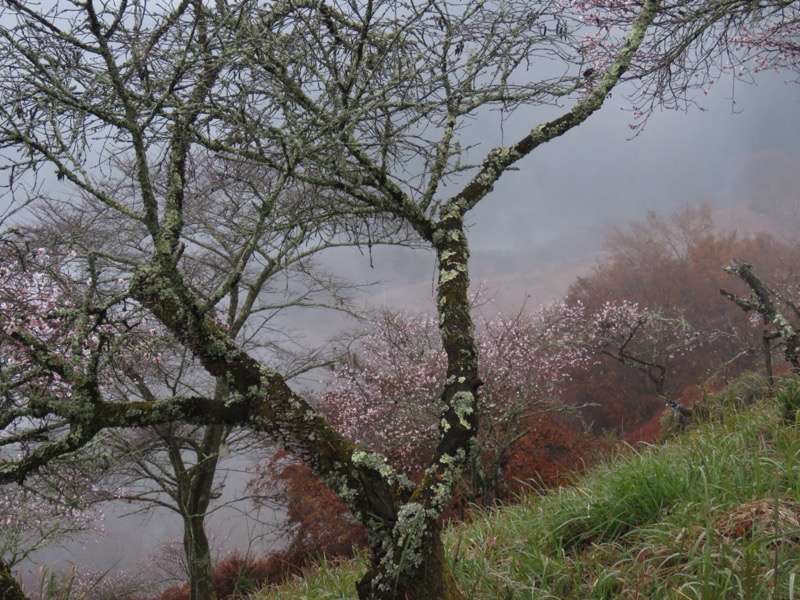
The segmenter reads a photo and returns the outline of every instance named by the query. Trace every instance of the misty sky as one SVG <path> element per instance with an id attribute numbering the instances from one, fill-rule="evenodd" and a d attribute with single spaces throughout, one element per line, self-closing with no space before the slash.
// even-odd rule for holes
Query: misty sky
<path id="1" fill-rule="evenodd" d="M 640 216 L 647 210 L 668 212 L 672 207 L 706 201 L 717 205 L 737 201 L 737 172 L 747 157 L 760 152 L 775 151 L 800 159 L 800 86 L 784 84 L 784 77 L 770 73 L 758 78 L 758 85 L 736 84 L 733 103 L 730 79 L 719 82 L 701 102 L 706 110 L 692 109 L 687 112 L 664 111 L 654 114 L 641 134 L 631 140 L 631 114 L 623 110 L 624 100 L 619 93 L 585 124 L 540 148 L 523 161 L 520 172 L 507 174 L 495 190 L 472 214 L 471 242 L 474 248 L 510 248 L 522 245 L 550 242 L 572 228 Z"/>
<path id="2" fill-rule="evenodd" d="M 533 304 L 548 302 L 564 293 L 573 276 L 591 271 L 591 253 L 601 248 L 603 235 L 613 224 L 625 224 L 630 218 L 641 218 L 649 209 L 667 215 L 678 206 L 708 203 L 720 207 L 745 201 L 741 170 L 750 158 L 767 153 L 783 155 L 788 165 L 800 165 L 800 85 L 786 84 L 784 74 L 767 73 L 759 75 L 756 86 L 724 78 L 705 96 L 698 91 L 699 109 L 655 112 L 637 137 L 628 125 L 633 121 L 622 94 L 617 92 L 588 122 L 539 148 L 519 163 L 519 171 L 506 173 L 491 193 L 467 217 L 472 255 L 470 268 L 473 282 L 485 282 L 497 295 L 505 308 L 516 308 L 528 297 Z M 338 272 L 361 281 L 381 279 L 370 300 L 372 304 L 409 309 L 434 310 L 434 262 L 431 253 L 380 249 L 373 250 L 372 269 L 368 258 L 357 250 L 342 250 L 327 264 L 336 266 Z M 503 127 L 505 135 L 501 138 L 499 113 L 491 113 L 470 126 L 467 136 L 486 142 L 468 158 L 478 162 L 491 147 L 511 144 L 546 117 L 531 109 Z"/>

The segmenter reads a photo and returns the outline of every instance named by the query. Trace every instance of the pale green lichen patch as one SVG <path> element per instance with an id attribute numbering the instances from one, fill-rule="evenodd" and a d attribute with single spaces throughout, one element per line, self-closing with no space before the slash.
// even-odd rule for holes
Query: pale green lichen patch
<path id="1" fill-rule="evenodd" d="M 438 515 L 417 502 L 410 502 L 403 505 L 398 512 L 397 519 L 390 530 L 375 529 L 371 531 L 376 546 L 380 547 L 381 558 L 380 562 L 382 570 L 371 582 L 372 587 L 380 593 L 390 592 L 400 580 L 413 574 L 424 562 L 426 551 L 425 541 L 428 523 L 434 522 Z"/>
<path id="2" fill-rule="evenodd" d="M 271 411 L 267 410 L 262 406 L 253 411 L 250 417 L 251 425 L 258 430 L 264 431 L 268 431 L 272 429 L 274 422 L 271 413 Z M 272 432 L 273 437 L 281 435 L 277 432 Z"/>
<path id="3" fill-rule="evenodd" d="M 344 475 L 336 474 L 335 471 L 327 474 L 323 478 L 324 482 L 333 490 L 335 491 L 345 505 L 353 511 L 358 497 L 358 492 L 350 487 Z"/>
<path id="4" fill-rule="evenodd" d="M 451 404 L 454 412 L 459 420 L 460 424 L 467 429 L 471 427 L 466 418 L 466 417 L 474 413 L 474 396 L 471 392 L 461 391 L 454 394 Z"/>
<path id="5" fill-rule="evenodd" d="M 440 272 L 439 281 L 440 285 L 444 284 L 457 278 L 459 274 L 457 269 L 452 269 Z M 443 304 L 447 301 L 443 295 L 441 304 Z"/>
<path id="6" fill-rule="evenodd" d="M 455 455 L 448 454 L 444 454 L 439 458 L 438 463 L 431 466 L 426 472 L 426 477 L 437 480 L 437 482 L 432 488 L 435 495 L 431 502 L 431 510 L 438 515 L 446 508 L 451 498 L 452 493 L 456 486 L 461 482 L 461 478 L 467 455 L 464 449 L 458 449 Z"/>
<path id="7" fill-rule="evenodd" d="M 242 401 L 242 397 L 238 395 L 232 395 L 224 402 L 224 406 L 229 407 L 234 405 Z"/>
<path id="8" fill-rule="evenodd" d="M 777 313 L 772 321 L 784 337 L 791 337 L 794 329 L 791 323 L 790 324 L 783 315 L 779 313 Z"/>
<path id="9" fill-rule="evenodd" d="M 445 496 L 449 496 L 451 489 L 447 484 L 440 482 L 434 486 L 433 490 L 437 498 L 441 498 Z"/>
<path id="10" fill-rule="evenodd" d="M 402 547 L 407 566 L 412 568 L 422 563 L 422 554 L 420 550 L 422 538 L 425 530 L 425 523 L 427 511 L 419 502 L 409 502 L 400 508 L 394 528 L 394 541 L 396 545 Z"/>
<path id="11" fill-rule="evenodd" d="M 396 470 L 388 461 L 386 457 L 378 453 L 369 453 L 362 450 L 355 450 L 351 456 L 351 459 L 354 465 L 367 468 L 379 473 L 382 479 L 392 486 L 398 485 L 409 490 L 414 488 L 414 484 L 402 473 Z"/>
<path id="12" fill-rule="evenodd" d="M 452 456 L 448 454 L 444 454 L 439 458 L 439 462 L 444 465 L 449 465 L 453 464 L 458 460 L 457 457 Z M 459 452 L 463 452 L 463 450 L 459 450 Z"/>

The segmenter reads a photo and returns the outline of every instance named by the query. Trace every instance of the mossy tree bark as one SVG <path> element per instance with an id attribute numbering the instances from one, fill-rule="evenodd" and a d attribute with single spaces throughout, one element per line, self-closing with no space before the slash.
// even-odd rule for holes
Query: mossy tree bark
<path id="1" fill-rule="evenodd" d="M 28 600 L 18 582 L 11 573 L 9 568 L 0 555 L 0 599 L 5 600 Z"/>
<path id="2" fill-rule="evenodd" d="M 434 521 L 433 525 L 425 535 L 420 538 L 419 566 L 415 568 L 408 567 L 398 574 L 396 566 L 405 566 L 406 556 L 394 557 L 383 556 L 384 560 L 373 560 L 371 567 L 357 585 L 359 598 L 365 599 L 374 598 L 400 599 L 412 598 L 423 600 L 465 600 L 468 596 L 460 589 L 446 560 L 438 522 Z M 402 555 L 403 547 L 397 551 Z"/>
<path id="3" fill-rule="evenodd" d="M 439 428 L 440 438 L 432 459 L 421 482 L 403 502 L 392 522 L 368 522 L 372 557 L 371 567 L 358 585 L 359 597 L 363 599 L 375 598 L 390 599 L 417 598 L 424 600 L 466 598 L 457 586 L 444 558 L 444 551 L 440 535 L 441 526 L 440 519 L 462 477 L 472 451 L 478 425 L 478 389 L 481 383 L 478 374 L 478 359 L 470 310 L 468 266 L 469 253 L 460 204 L 453 203 L 434 228 L 430 239 L 436 250 L 439 271 L 437 297 L 441 336 L 448 359 L 447 378 L 441 399 L 443 410 Z"/>
<path id="4" fill-rule="evenodd" d="M 189 573 L 189 588 L 191 600 L 216 600 L 213 577 L 213 566 L 210 545 L 204 527 L 205 513 L 184 517 L 184 537 L 183 542 Z"/>

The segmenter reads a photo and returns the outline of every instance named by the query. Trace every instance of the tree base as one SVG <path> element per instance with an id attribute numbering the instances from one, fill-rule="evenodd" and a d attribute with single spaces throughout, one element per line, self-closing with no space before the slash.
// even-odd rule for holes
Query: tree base
<path id="1" fill-rule="evenodd" d="M 452 571 L 444 559 L 444 549 L 438 527 L 427 540 L 427 550 L 422 564 L 414 569 L 402 569 L 401 565 L 392 565 L 394 572 L 401 571 L 401 576 L 390 578 L 380 556 L 373 556 L 372 566 L 357 585 L 359 600 L 467 600 L 467 596 L 459 589 Z"/>

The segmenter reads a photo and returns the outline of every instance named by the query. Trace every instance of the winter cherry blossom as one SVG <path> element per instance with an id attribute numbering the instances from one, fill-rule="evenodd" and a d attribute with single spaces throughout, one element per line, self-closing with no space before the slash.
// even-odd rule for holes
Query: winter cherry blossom
<path id="1" fill-rule="evenodd" d="M 87 504 L 74 495 L 74 491 L 91 490 L 91 482 L 82 471 L 62 464 L 63 472 L 59 475 L 70 478 L 70 485 L 58 488 L 36 476 L 25 487 L 10 485 L 0 487 L 0 553 L 8 566 L 17 564 L 41 547 L 54 545 L 67 539 L 92 532 L 97 536 L 103 533 L 104 512 L 98 505 Z"/>
<path id="2" fill-rule="evenodd" d="M 701 344 L 700 335 L 676 310 L 672 315 L 662 310 L 649 310 L 634 302 L 622 301 L 618 302 L 607 302 L 587 319 L 588 326 L 584 331 L 584 342 L 597 356 L 610 358 L 641 373 L 651 381 L 659 395 L 664 395 L 668 363 L 696 349 Z"/>
<path id="3" fill-rule="evenodd" d="M 61 259 L 39 248 L 31 252 L 15 251 L 0 265 L 0 423 L 0 463 L 28 457 L 69 435 L 72 429 L 58 415 L 58 411 L 80 410 L 80 401 L 75 399 L 75 389 L 94 379 L 113 381 L 107 375 L 112 364 L 118 366 L 127 361 L 139 362 L 144 358 L 159 362 L 158 349 L 164 330 L 144 319 L 114 322 L 113 307 L 104 316 L 76 318 L 78 304 L 88 291 L 84 284 L 75 283 L 75 276 L 79 271 L 69 255 Z M 7 564 L 14 564 L 42 545 L 51 544 L 84 530 L 102 527 L 102 511 L 93 507 L 89 498 L 98 495 L 93 486 L 94 478 L 78 468 L 58 460 L 40 472 L 25 479 L 24 487 L 14 484 L 0 486 L 0 551 Z"/>
<path id="4" fill-rule="evenodd" d="M 436 439 L 440 425 L 437 393 L 444 381 L 446 361 L 441 345 L 436 318 L 425 314 L 385 312 L 374 322 L 360 341 L 359 349 L 335 367 L 334 374 L 322 401 L 323 407 L 343 433 L 360 443 L 380 448 L 411 471 Z M 585 359 L 586 351 L 572 336 L 574 331 L 569 325 L 576 316 L 563 303 L 542 308 L 533 314 L 521 312 L 510 317 L 500 314 L 487 318 L 478 314 L 478 333 L 482 386 L 481 409 L 484 423 L 481 435 L 484 442 L 498 422 L 507 427 L 512 424 L 512 419 L 530 411 L 548 407 L 555 387 L 571 366 Z"/>
<path id="5" fill-rule="evenodd" d="M 559 386 L 584 366 L 609 357 L 661 381 L 663 365 L 697 347 L 699 337 L 684 320 L 628 302 L 609 302 L 592 313 L 582 305 L 557 302 L 530 312 L 523 310 L 514 315 L 476 315 L 482 385 L 480 405 L 482 421 L 479 444 L 494 447 L 502 445 L 497 435 L 517 435 L 521 416 L 535 412 L 558 407 Z M 412 473 L 436 441 L 440 424 L 437 394 L 445 378 L 446 359 L 439 340 L 437 322 L 433 316 L 425 314 L 383 312 L 360 340 L 359 347 L 336 367 L 321 404 L 339 429 L 358 443 L 381 449 Z"/>

